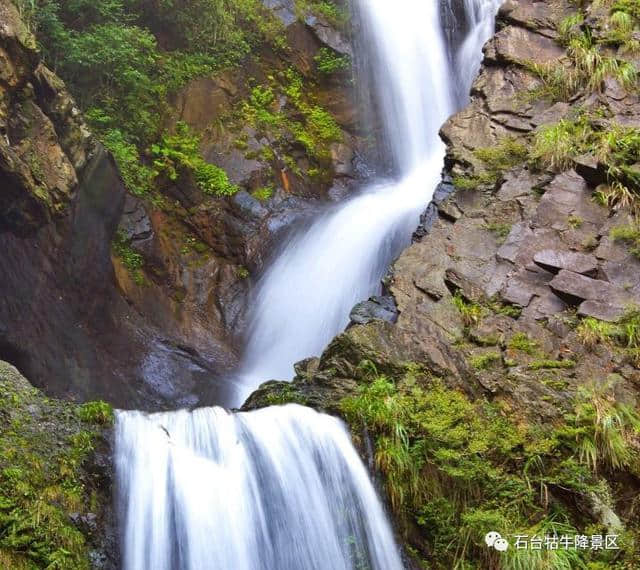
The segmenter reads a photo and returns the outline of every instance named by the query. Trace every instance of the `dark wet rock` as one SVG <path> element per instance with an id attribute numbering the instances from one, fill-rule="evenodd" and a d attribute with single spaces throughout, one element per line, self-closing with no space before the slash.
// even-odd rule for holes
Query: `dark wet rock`
<path id="1" fill-rule="evenodd" d="M 535 263 L 544 269 L 553 273 L 556 273 L 562 269 L 566 269 L 573 272 L 584 274 L 590 276 L 595 276 L 598 268 L 598 263 L 596 259 L 593 255 L 570 251 L 565 251 L 550 249 L 546 249 L 538 252 L 534 255 L 533 259 Z"/>
<path id="2" fill-rule="evenodd" d="M 374 320 L 379 320 L 393 322 L 397 321 L 397 307 L 392 296 L 388 295 L 386 296 L 376 296 L 372 297 L 366 301 L 363 301 L 355 305 L 351 311 L 349 317 L 352 324 L 365 324 Z"/>
<path id="3" fill-rule="evenodd" d="M 287 27 L 297 21 L 296 8 L 294 0 L 262 0 L 265 7 L 269 8 L 278 17 L 285 27 Z"/>
<path id="4" fill-rule="evenodd" d="M 149 217 L 145 209 L 143 202 L 131 195 L 126 195 L 122 216 L 118 228 L 124 238 L 134 241 L 143 241 L 153 237 L 153 228 Z"/>
<path id="5" fill-rule="evenodd" d="M 607 182 L 607 170 L 605 165 L 598 162 L 598 161 L 592 154 L 584 154 L 574 159 L 575 167 L 576 172 L 585 179 L 585 180 L 591 187 L 595 187 L 599 185 Z"/>
<path id="6" fill-rule="evenodd" d="M 314 15 L 308 15 L 305 19 L 305 24 L 310 28 L 321 42 L 335 51 L 344 55 L 353 56 L 353 51 L 351 45 L 346 39 L 342 33 L 322 19 Z"/>
<path id="7" fill-rule="evenodd" d="M 163 214 L 149 215 L 139 200 L 129 197 L 125 202 L 125 188 L 112 156 L 88 133 L 82 117 L 60 79 L 44 67 L 35 51 L 33 38 L 24 30 L 11 3 L 0 2 L 0 52 L 8 47 L 11 59 L 10 72 L 0 83 L 1 115 L 9 134 L 0 138 L 0 241 L 3 254 L 0 259 L 0 322 L 8 324 L 0 333 L 0 358 L 11 361 L 49 394 L 79 400 L 102 398 L 123 407 L 165 407 L 173 404 L 146 382 L 141 368 L 158 338 L 185 337 L 176 322 L 176 306 L 150 277 L 146 286 L 137 286 L 120 260 L 112 261 L 111 244 L 119 223 L 125 239 L 153 256 L 157 243 L 169 243 L 167 228 L 158 223 Z M 188 338 L 207 339 L 197 346 L 207 358 L 208 375 L 235 361 L 230 348 L 208 331 L 197 331 Z M 183 375 L 197 377 L 197 373 L 182 360 Z M 154 266 L 150 259 L 145 259 L 145 268 Z M 138 297 L 145 301 L 131 308 Z M 160 282 L 163 273 L 152 275 Z"/>
<path id="8" fill-rule="evenodd" d="M 336 175 L 345 176 L 354 176 L 355 173 L 353 165 L 354 153 L 354 149 L 352 145 L 341 143 L 334 143 L 330 149 L 331 157 Z"/>
<path id="9" fill-rule="evenodd" d="M 268 216 L 269 212 L 260 201 L 255 198 L 245 191 L 238 191 L 233 197 L 233 201 L 238 205 L 242 212 L 247 214 L 250 218 L 261 219 Z"/>

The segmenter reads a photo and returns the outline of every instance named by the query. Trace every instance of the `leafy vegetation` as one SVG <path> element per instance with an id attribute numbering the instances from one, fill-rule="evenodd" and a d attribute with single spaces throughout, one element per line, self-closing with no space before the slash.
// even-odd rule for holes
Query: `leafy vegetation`
<path id="1" fill-rule="evenodd" d="M 576 405 L 574 422 L 576 439 L 580 461 L 588 465 L 593 471 L 597 471 L 599 466 L 612 469 L 620 469 L 628 466 L 638 473 L 637 438 L 640 433 L 640 418 L 636 412 L 628 406 L 616 401 L 612 393 L 610 381 L 580 389 Z"/>
<path id="2" fill-rule="evenodd" d="M 143 256 L 131 248 L 130 242 L 126 236 L 120 232 L 117 232 L 112 243 L 112 251 L 115 256 L 121 260 L 123 265 L 129 272 L 134 281 L 138 285 L 144 285 L 146 282 L 143 270 L 144 262 Z"/>
<path id="3" fill-rule="evenodd" d="M 580 341 L 589 348 L 601 344 L 609 348 L 617 348 L 630 360 L 636 364 L 640 362 L 640 311 L 631 308 L 616 322 L 612 323 L 599 320 L 592 317 L 587 317 L 581 320 L 576 329 L 576 333 Z"/>
<path id="4" fill-rule="evenodd" d="M 200 190 L 209 195 L 231 195 L 237 191 L 238 187 L 230 183 L 225 171 L 218 167 L 205 161 L 199 150 L 200 138 L 191 132 L 186 123 L 178 122 L 175 133 L 164 135 L 159 143 L 152 145 L 151 151 L 154 158 L 153 163 L 156 175 L 166 175 L 171 181 L 175 181 L 187 172 L 192 174 Z"/>
<path id="5" fill-rule="evenodd" d="M 491 366 L 495 362 L 501 362 L 501 355 L 496 352 L 488 352 L 471 358 L 470 361 L 471 366 L 477 370 L 485 370 Z"/>
<path id="6" fill-rule="evenodd" d="M 615 241 L 621 241 L 628 244 L 630 252 L 636 257 L 640 258 L 640 227 L 635 225 L 631 225 L 627 226 L 620 226 L 612 229 L 609 236 Z"/>
<path id="7" fill-rule="evenodd" d="M 519 332 L 513 335 L 507 344 L 508 348 L 522 352 L 523 352 L 529 355 L 532 355 L 536 353 L 538 349 L 538 344 L 535 340 L 530 339 L 526 333 Z"/>
<path id="8" fill-rule="evenodd" d="M 514 137 L 505 137 L 492 147 L 480 148 L 475 150 L 474 155 L 484 164 L 484 170 L 478 173 L 472 175 L 458 176 L 454 176 L 452 181 L 455 187 L 464 190 L 470 190 L 486 186 L 494 186 L 502 176 L 503 172 L 514 166 L 526 163 L 528 156 L 528 152 L 526 147 Z"/>
<path id="9" fill-rule="evenodd" d="M 603 48 L 608 44 L 622 45 L 622 52 L 637 50 L 637 42 L 633 38 L 633 24 L 629 15 L 621 9 L 613 13 L 608 26 L 609 32 L 603 41 L 597 39 L 598 35 L 584 23 L 584 15 L 580 12 L 569 16 L 558 24 L 558 34 L 567 51 L 568 62 L 559 61 L 543 64 L 521 62 L 530 71 L 540 79 L 542 85 L 528 94 L 531 98 L 544 97 L 554 100 L 568 100 L 580 91 L 601 91 L 604 81 L 608 77 L 614 78 L 626 89 L 635 89 L 639 80 L 637 70 L 633 64 L 617 57 L 606 54 Z"/>
<path id="10" fill-rule="evenodd" d="M 91 489 L 91 482 L 83 467 L 100 437 L 101 424 L 111 421 L 111 414 L 104 403 L 87 403 L 80 407 L 49 400 L 27 385 L 4 362 L 0 364 L 0 566 L 17 570 L 24 569 L 45 568 L 53 570 L 84 570 L 89 568 L 88 548 L 86 538 L 71 521 L 70 514 L 98 513 L 100 507 L 98 498 Z"/>
<path id="11" fill-rule="evenodd" d="M 452 298 L 452 302 L 462 317 L 463 323 L 467 326 L 478 324 L 481 320 L 488 312 L 486 308 L 479 304 L 465 299 L 460 291 L 456 291 Z"/>
<path id="12" fill-rule="evenodd" d="M 483 227 L 494 234 L 499 242 L 500 243 L 504 242 L 504 241 L 511 231 L 512 225 L 510 224 L 498 222 L 494 222 L 490 223 L 486 223 Z"/>
<path id="13" fill-rule="evenodd" d="M 348 70 L 351 64 L 348 56 L 338 54 L 334 51 L 328 48 L 322 47 L 318 52 L 314 58 L 318 71 L 323 74 L 328 75 Z"/>
<path id="14" fill-rule="evenodd" d="M 635 206 L 640 194 L 640 174 L 634 166 L 640 153 L 640 129 L 633 127 L 625 127 L 615 123 L 603 121 L 602 116 L 579 111 L 574 119 L 562 119 L 557 123 L 544 126 L 538 130 L 534 139 L 530 157 L 534 165 L 560 171 L 569 168 L 580 155 L 590 155 L 603 167 L 608 184 L 603 188 L 599 188 L 593 197 L 604 205 L 612 207 Z"/>
<path id="15" fill-rule="evenodd" d="M 145 0 L 74 0 L 67 2 L 56 0 L 18 0 L 17 4 L 28 24 L 35 33 L 47 64 L 63 77 L 83 110 L 92 129 L 115 156 L 127 187 L 138 196 L 146 195 L 153 187 L 154 173 L 149 164 L 148 150 L 151 145 L 162 146 L 168 135 L 163 132 L 168 109 L 166 97 L 191 79 L 237 65 L 258 45 L 267 42 L 277 49 L 285 49 L 281 22 L 258 0 L 187 0 L 183 2 L 168 0 L 149 2 Z M 196 175 L 199 185 L 209 193 L 230 193 L 230 188 L 219 168 L 200 165 Z M 157 39 L 162 37 L 162 49 Z"/>
<path id="16" fill-rule="evenodd" d="M 280 168 L 286 168 L 297 174 L 301 174 L 295 160 L 290 154 L 294 148 L 303 148 L 314 165 L 306 174 L 316 174 L 321 178 L 328 174 L 331 165 L 330 144 L 342 141 L 342 131 L 332 116 L 317 103 L 311 90 L 306 87 L 303 77 L 291 67 L 271 77 L 268 84 L 254 86 L 247 99 L 236 108 L 235 119 L 239 126 L 252 125 L 269 143 L 269 155 L 262 158 L 279 163 Z M 280 101 L 286 99 L 286 106 L 281 106 Z"/>
<path id="17" fill-rule="evenodd" d="M 481 568 L 498 567 L 497 555 L 484 545 L 483 538 L 489 528 L 510 538 L 516 534 L 577 534 L 598 526 L 575 510 L 571 496 L 583 497 L 588 493 L 606 494 L 606 483 L 596 476 L 587 441 L 594 441 L 597 449 L 595 462 L 603 471 L 638 460 L 638 451 L 631 442 L 638 433 L 637 415 L 611 404 L 610 385 L 600 391 L 584 389 L 575 399 L 575 409 L 558 425 L 529 425 L 499 406 L 480 399 L 474 401 L 411 365 L 404 376 L 393 379 L 375 374 L 375 368 L 355 395 L 342 400 L 341 409 L 356 435 L 364 428 L 374 437 L 376 465 L 383 472 L 392 508 L 408 526 L 401 530 L 412 545 L 427 558 L 424 564 L 434 568 Z M 536 553 L 511 549 L 499 562 L 501 568 L 533 569 L 586 567 L 588 563 L 605 567 L 613 560 L 611 553 L 578 551 L 543 551 Z M 559 486 L 569 495 L 566 501 L 547 501 L 549 489 Z"/>

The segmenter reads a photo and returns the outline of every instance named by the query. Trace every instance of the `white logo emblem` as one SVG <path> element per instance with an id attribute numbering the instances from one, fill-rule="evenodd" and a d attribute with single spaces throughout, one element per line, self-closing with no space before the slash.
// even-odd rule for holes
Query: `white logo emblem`
<path id="1" fill-rule="evenodd" d="M 499 533 L 495 531 L 489 531 L 485 536 L 485 542 L 488 547 L 492 547 L 501 552 L 507 551 L 509 544 L 506 539 L 503 539 Z"/>

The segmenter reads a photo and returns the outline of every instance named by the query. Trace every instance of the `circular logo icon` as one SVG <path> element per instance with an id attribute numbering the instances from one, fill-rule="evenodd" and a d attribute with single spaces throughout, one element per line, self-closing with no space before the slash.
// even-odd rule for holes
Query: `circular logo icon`
<path id="1" fill-rule="evenodd" d="M 485 541 L 487 545 L 487 546 L 491 547 L 495 545 L 496 540 L 501 539 L 501 534 L 495 531 L 489 531 L 485 536 Z"/>
<path id="2" fill-rule="evenodd" d="M 493 545 L 495 549 L 501 552 L 503 552 L 507 550 L 509 545 L 508 541 L 502 538 L 499 538 L 494 541 Z"/>

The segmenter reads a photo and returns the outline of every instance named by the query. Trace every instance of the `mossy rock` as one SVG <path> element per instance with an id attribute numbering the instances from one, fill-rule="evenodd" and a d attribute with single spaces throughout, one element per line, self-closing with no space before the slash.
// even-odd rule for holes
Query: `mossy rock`
<path id="1" fill-rule="evenodd" d="M 31 385 L 13 366 L 0 361 L 0 567 L 20 569 L 44 568 L 85 569 L 96 565 L 105 569 L 116 568 L 116 536 L 112 522 L 110 487 L 111 481 L 108 437 L 113 418 L 111 407 L 102 401 L 80 405 L 49 399 Z"/>

